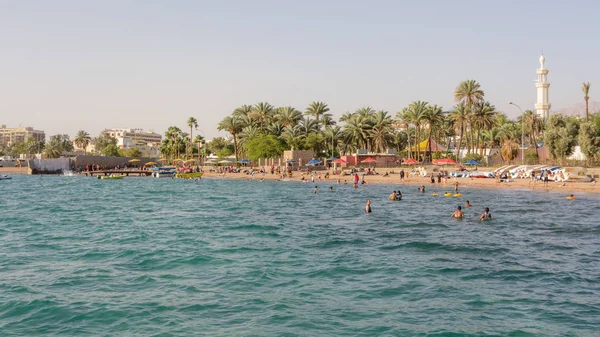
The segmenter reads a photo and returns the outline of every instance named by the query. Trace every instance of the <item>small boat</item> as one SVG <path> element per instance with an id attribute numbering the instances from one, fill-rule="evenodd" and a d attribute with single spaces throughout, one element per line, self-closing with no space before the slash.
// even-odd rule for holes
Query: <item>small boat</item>
<path id="1" fill-rule="evenodd" d="M 11 177 L 10 177 L 7 175 L 0 175 L 0 180 L 9 180 L 13 178 Z"/>
<path id="2" fill-rule="evenodd" d="M 200 178 L 202 177 L 203 173 L 204 172 L 189 172 L 187 173 L 177 173 L 175 174 L 175 178 L 189 179 Z"/>
<path id="3" fill-rule="evenodd" d="M 106 180 L 119 180 L 125 177 L 125 175 L 109 175 L 107 176 L 99 176 L 99 179 Z"/>
<path id="4" fill-rule="evenodd" d="M 152 177 L 159 178 L 172 178 L 176 173 L 176 168 L 174 166 L 170 166 L 166 167 L 151 167 Z"/>

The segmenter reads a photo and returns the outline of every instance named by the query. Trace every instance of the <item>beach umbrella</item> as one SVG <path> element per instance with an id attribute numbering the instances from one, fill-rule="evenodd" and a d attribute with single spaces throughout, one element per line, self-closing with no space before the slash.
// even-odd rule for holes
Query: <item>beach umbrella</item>
<path id="1" fill-rule="evenodd" d="M 434 164 L 439 165 L 448 165 L 457 164 L 453 159 L 449 158 L 443 158 L 434 162 Z"/>
<path id="2" fill-rule="evenodd" d="M 246 164 L 252 162 L 248 159 L 245 158 L 240 160 L 239 159 L 238 163 Z"/>
<path id="3" fill-rule="evenodd" d="M 289 159 L 285 162 L 290 163 L 294 163 L 298 161 L 295 159 Z"/>
<path id="4" fill-rule="evenodd" d="M 315 159 L 313 159 L 306 164 L 308 166 L 313 166 L 321 163 L 322 161 Z"/>
<path id="5" fill-rule="evenodd" d="M 225 165 L 227 164 L 231 164 L 231 161 L 226 160 L 222 160 L 217 163 Z"/>
<path id="6" fill-rule="evenodd" d="M 166 158 L 162 158 L 157 161 L 164 162 L 168 161 L 168 159 Z"/>
<path id="7" fill-rule="evenodd" d="M 336 160 L 338 158 L 334 157 L 330 157 L 332 158 L 329 158 L 326 160 L 331 162 Z"/>
<path id="8" fill-rule="evenodd" d="M 466 165 L 478 165 L 478 166 L 482 165 L 479 161 L 472 159 L 464 163 Z"/>
<path id="9" fill-rule="evenodd" d="M 177 158 L 172 161 L 174 162 L 183 161 L 183 159 L 179 158 Z"/>
<path id="10" fill-rule="evenodd" d="M 129 164 L 130 163 L 140 162 L 140 160 L 136 158 L 129 160 Z"/>
<path id="11" fill-rule="evenodd" d="M 333 163 L 337 163 L 339 164 L 346 163 L 346 161 L 340 158 L 338 159 L 333 160 Z"/>
<path id="12" fill-rule="evenodd" d="M 377 160 L 371 157 L 370 157 L 366 158 L 367 159 L 361 161 L 361 163 L 376 163 L 377 161 Z"/>
<path id="13" fill-rule="evenodd" d="M 406 160 L 401 164 L 410 165 L 418 164 L 419 162 L 412 158 L 410 158 Z"/>
<path id="14" fill-rule="evenodd" d="M 148 162 L 143 165 L 148 166 L 156 165 L 156 162 L 151 162 L 153 161 L 149 162 Z"/>

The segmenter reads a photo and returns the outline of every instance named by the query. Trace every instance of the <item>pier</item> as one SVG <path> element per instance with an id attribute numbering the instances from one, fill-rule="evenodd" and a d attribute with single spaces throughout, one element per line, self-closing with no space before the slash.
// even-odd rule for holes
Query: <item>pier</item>
<path id="1" fill-rule="evenodd" d="M 88 171 L 84 171 L 81 173 L 87 176 L 99 176 L 103 175 L 105 176 L 113 174 L 119 174 L 127 176 L 133 175 L 142 176 L 149 176 L 153 173 L 152 172 L 147 170 L 128 170 L 122 169 L 124 170 L 106 170 Z"/>

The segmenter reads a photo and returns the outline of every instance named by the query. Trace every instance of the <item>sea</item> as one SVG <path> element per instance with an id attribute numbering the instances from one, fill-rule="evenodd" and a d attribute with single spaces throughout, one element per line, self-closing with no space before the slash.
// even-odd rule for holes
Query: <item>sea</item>
<path id="1" fill-rule="evenodd" d="M 572 202 L 565 199 L 567 192 L 462 188 L 463 197 L 443 197 L 448 188 L 425 185 L 427 193 L 420 193 L 415 186 L 395 184 L 346 185 L 327 182 L 274 181 L 219 179 L 186 180 L 127 177 L 121 180 L 102 180 L 80 176 L 13 176 L 13 180 L 0 180 L 0 336 L 472 336 L 600 336 L 600 197 L 580 192 Z M 452 211 L 469 200 L 463 221 L 450 218 Z M 476 221 L 484 208 L 489 206 L 492 220 Z M 386 200 L 394 189 L 403 192 L 402 201 Z M 365 201 L 372 201 L 372 213 L 365 215 Z"/>

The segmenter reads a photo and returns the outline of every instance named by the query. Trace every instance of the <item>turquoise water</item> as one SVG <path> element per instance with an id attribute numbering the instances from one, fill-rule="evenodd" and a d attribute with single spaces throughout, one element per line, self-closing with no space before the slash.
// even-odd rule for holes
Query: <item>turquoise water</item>
<path id="1" fill-rule="evenodd" d="M 600 206 L 597 196 L 581 194 L 575 202 L 565 202 L 564 194 L 523 191 L 493 191 L 465 189 L 463 199 L 422 195 L 413 187 L 403 186 L 404 201 L 386 201 L 388 193 L 399 186 L 371 185 L 354 190 L 348 185 L 335 185 L 332 193 L 323 182 L 317 195 L 312 194 L 313 185 L 296 182 L 271 182 L 220 180 L 189 181 L 130 177 L 116 182 L 82 177 L 16 176 L 10 181 L 0 181 L 0 336 L 597 336 L 600 329 Z M 462 222 L 448 218 L 456 206 L 468 199 L 473 205 Z M 473 220 L 489 205 L 495 220 L 484 223 Z M 372 199 L 373 214 L 364 215 L 365 199 Z"/>

